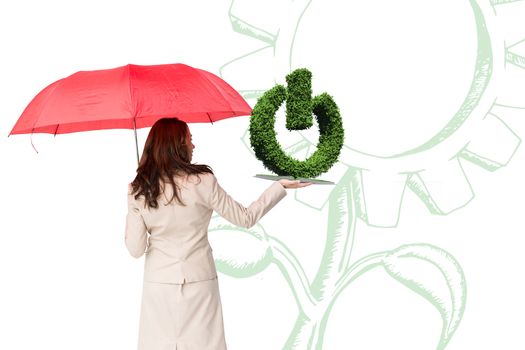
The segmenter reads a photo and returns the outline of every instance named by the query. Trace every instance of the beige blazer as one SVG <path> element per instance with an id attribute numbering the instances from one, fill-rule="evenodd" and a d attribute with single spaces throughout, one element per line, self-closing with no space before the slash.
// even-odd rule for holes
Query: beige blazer
<path id="1" fill-rule="evenodd" d="M 182 177 L 177 175 L 174 179 L 181 189 L 180 194 L 182 200 L 187 206 L 181 206 L 175 199 L 169 205 L 165 205 L 171 197 L 173 189 L 170 183 L 164 185 L 165 189 L 158 199 L 158 208 L 144 208 L 144 197 L 140 196 L 136 201 L 131 193 L 131 184 L 128 184 L 128 209 L 125 232 L 125 243 L 130 255 L 139 259 L 145 252 L 144 281 L 183 284 L 181 283 L 211 279 L 217 276 L 215 264 L 208 238 L 208 228 L 213 210 L 235 225 L 248 228 L 254 225 L 287 194 L 285 189 L 278 181 L 274 182 L 247 208 L 237 202 L 224 191 L 213 174 L 207 173 Z"/>

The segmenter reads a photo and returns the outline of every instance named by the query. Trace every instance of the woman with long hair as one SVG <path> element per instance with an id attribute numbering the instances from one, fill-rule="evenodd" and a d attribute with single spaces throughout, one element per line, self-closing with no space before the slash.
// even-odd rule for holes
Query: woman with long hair
<path id="1" fill-rule="evenodd" d="M 235 225 L 248 228 L 254 225 L 287 194 L 285 189 L 305 187 L 312 184 L 283 179 L 273 182 L 250 206 L 245 207 L 229 196 L 219 184 L 211 168 L 207 165 L 192 163 L 193 146 L 191 133 L 186 123 L 176 118 L 161 118 L 153 125 L 148 135 L 134 181 L 128 185 L 128 213 L 126 219 L 125 242 L 127 248 L 132 257 L 139 258 L 145 253 L 144 276 L 138 342 L 138 350 L 226 350 L 222 311 L 217 274 L 207 231 L 213 211 Z"/>

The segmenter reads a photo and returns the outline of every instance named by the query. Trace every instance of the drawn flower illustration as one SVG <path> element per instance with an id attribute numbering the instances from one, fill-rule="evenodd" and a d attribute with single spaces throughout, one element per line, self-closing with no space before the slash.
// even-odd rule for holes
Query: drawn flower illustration
<path id="1" fill-rule="evenodd" d="M 474 198 L 474 192 L 462 165 L 462 161 L 468 161 L 492 172 L 508 164 L 522 141 L 503 120 L 499 114 L 504 114 L 508 104 L 519 105 L 511 96 L 498 96 L 496 82 L 516 77 L 525 80 L 525 70 L 520 72 L 504 70 L 505 62 L 517 67 L 525 68 L 525 39 L 506 46 L 505 40 L 495 33 L 489 33 L 485 17 L 490 15 L 493 22 L 498 17 L 477 5 L 477 1 L 470 1 L 476 22 L 478 45 L 473 78 L 461 104 L 441 129 L 423 143 L 411 149 L 385 157 L 364 152 L 345 143 L 340 158 L 340 164 L 332 170 L 333 176 L 342 177 L 348 166 L 360 169 L 358 182 L 360 195 L 356 196 L 360 218 L 370 225 L 380 227 L 395 227 L 398 223 L 402 201 L 406 187 L 413 191 L 434 215 L 447 215 L 469 203 Z M 245 98 L 255 98 L 278 82 L 282 83 L 285 75 L 290 72 L 293 43 L 299 33 L 299 22 L 313 1 L 294 1 L 287 7 L 281 4 L 279 10 L 289 16 L 281 23 L 272 23 L 274 28 L 261 28 L 262 23 L 255 25 L 235 13 L 235 5 L 243 1 L 232 1 L 229 15 L 234 30 L 267 44 L 257 50 L 230 61 L 221 67 L 221 73 L 236 84 Z M 288 142 L 289 152 L 299 157 L 308 157 L 314 151 L 317 140 L 300 132 L 289 135 Z M 328 192 L 321 196 L 321 191 L 297 192 L 296 199 L 307 205 L 321 210 L 327 202 Z M 247 74 L 235 74 L 235 72 L 253 71 L 255 65 L 259 74 L 264 71 L 265 80 L 254 80 Z M 250 150 L 248 129 L 243 136 L 244 143 Z M 494 7 L 505 4 L 511 1 L 492 1 Z M 248 88 L 257 84 L 261 88 Z"/>
<path id="2" fill-rule="evenodd" d="M 228 231 L 219 238 L 229 240 L 229 247 L 243 247 L 243 251 L 223 250 L 216 253 L 217 265 L 220 271 L 230 276 L 245 277 L 259 273 L 273 263 L 278 267 L 294 295 L 298 310 L 297 318 L 283 349 L 322 349 L 324 333 L 331 310 L 338 297 L 353 281 L 374 268 L 381 267 L 394 279 L 424 298 L 436 308 L 442 319 L 442 330 L 436 349 L 445 349 L 459 325 L 466 307 L 466 279 L 457 260 L 443 249 L 428 243 L 406 244 L 392 250 L 377 252 L 351 262 L 357 218 L 374 227 L 397 227 L 406 188 L 418 196 L 432 214 L 447 215 L 463 207 L 474 198 L 474 192 L 462 165 L 465 160 L 492 172 L 508 164 L 522 141 L 503 120 L 504 111 L 525 103 L 511 94 L 501 94 L 498 88 L 508 79 L 525 79 L 525 39 L 507 45 L 504 33 L 492 29 L 502 20 L 499 14 L 501 8 L 517 1 L 493 0 L 488 4 L 472 0 L 466 1 L 475 29 L 476 43 L 472 73 L 464 94 L 453 111 L 436 131 L 414 146 L 387 154 L 379 154 L 361 149 L 351 144 L 345 144 L 338 161 L 327 174 L 337 184 L 332 187 L 320 187 L 315 191 L 296 191 L 295 200 L 311 208 L 328 212 L 325 246 L 316 276 L 310 280 L 293 252 L 273 234 L 266 232 L 260 223 L 250 230 L 239 230 L 219 217 L 214 217 L 210 227 L 211 236 L 219 232 Z M 284 77 L 292 71 L 294 47 L 301 35 L 300 24 L 304 17 L 318 15 L 319 11 L 307 11 L 311 7 L 323 4 L 309 0 L 300 0 L 275 3 L 252 2 L 248 8 L 243 0 L 234 0 L 231 5 L 229 14 L 233 30 L 263 43 L 260 48 L 228 62 L 221 67 L 221 75 L 239 87 L 244 97 L 255 100 L 276 84 L 284 84 Z M 317 141 L 315 133 L 298 131 L 286 135 L 283 147 L 287 154 L 298 159 L 308 158 L 314 151 Z M 258 15 L 257 6 L 274 6 L 276 15 L 270 18 Z M 251 153 L 249 130 L 245 131 L 241 141 Z M 345 129 L 345 134 L 352 135 L 352 130 Z"/>

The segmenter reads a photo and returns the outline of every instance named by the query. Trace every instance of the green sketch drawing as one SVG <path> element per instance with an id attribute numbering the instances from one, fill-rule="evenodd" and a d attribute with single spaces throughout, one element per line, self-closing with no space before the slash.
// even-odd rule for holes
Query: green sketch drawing
<path id="1" fill-rule="evenodd" d="M 474 197 L 474 192 L 461 163 L 468 161 L 492 172 L 508 164 L 522 141 L 503 120 L 506 108 L 525 108 L 525 99 L 514 101 L 500 100 L 494 82 L 509 72 L 505 69 L 512 65 L 525 80 L 525 39 L 508 44 L 487 26 L 486 18 L 497 19 L 497 8 L 520 1 L 492 0 L 488 2 L 465 0 L 470 4 L 475 21 L 477 36 L 477 51 L 471 83 L 462 103 L 441 129 L 419 146 L 391 156 L 378 156 L 344 145 L 339 158 L 333 169 L 335 185 L 328 195 L 296 190 L 295 200 L 317 211 L 328 210 L 324 251 L 316 274 L 310 281 L 294 253 L 278 238 L 278 233 L 268 233 L 260 223 L 250 229 L 235 228 L 219 216 L 214 216 L 210 225 L 210 235 L 220 234 L 221 239 L 232 239 L 231 250 L 215 252 L 218 270 L 230 276 L 247 277 L 257 274 L 273 263 L 278 267 L 294 296 L 298 309 L 298 315 L 283 349 L 322 350 L 324 333 L 331 309 L 340 294 L 360 276 L 375 268 L 383 268 L 390 276 L 430 302 L 440 313 L 443 323 L 436 349 L 445 349 L 460 323 L 465 309 L 467 297 L 466 279 L 457 260 L 443 249 L 427 243 L 405 244 L 393 250 L 374 253 L 358 259 L 351 260 L 357 219 L 377 228 L 398 226 L 404 194 L 407 188 L 418 196 L 432 215 L 447 215 L 467 205 Z M 220 68 L 221 75 L 238 87 L 245 98 L 256 99 L 277 84 L 281 84 L 292 69 L 293 46 L 301 20 L 313 0 L 280 1 L 276 8 L 276 16 L 280 21 L 263 20 L 255 9 L 250 12 L 241 0 L 233 0 L 228 14 L 233 30 L 261 42 L 261 47 L 229 61 Z M 305 159 L 315 151 L 316 141 L 297 130 L 283 148 L 288 155 Z M 245 131 L 242 141 L 251 154 L 249 129 Z M 235 72 L 264 72 L 257 80 Z M 420 271 L 434 270 L 433 279 Z"/>

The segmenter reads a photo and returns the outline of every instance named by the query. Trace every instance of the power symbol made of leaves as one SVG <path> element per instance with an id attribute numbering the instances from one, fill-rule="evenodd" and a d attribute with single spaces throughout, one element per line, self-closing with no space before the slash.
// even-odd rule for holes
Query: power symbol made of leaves
<path id="1" fill-rule="evenodd" d="M 253 109 L 250 121 L 250 142 L 257 158 L 262 161 L 266 168 L 280 176 L 292 176 L 296 178 L 313 178 L 328 171 L 338 159 L 344 140 L 344 131 L 338 106 L 330 95 L 323 93 L 312 98 L 311 80 L 312 76 L 311 72 L 304 68 L 300 68 L 286 76 L 287 88 L 281 85 L 277 85 L 260 97 Z M 276 113 L 281 105 L 286 101 L 286 129 L 291 130 L 305 130 L 313 125 L 312 112 L 316 117 L 319 128 L 319 139 L 316 150 L 308 159 L 301 161 L 287 155 L 282 149 L 276 138 L 275 127 Z"/>

